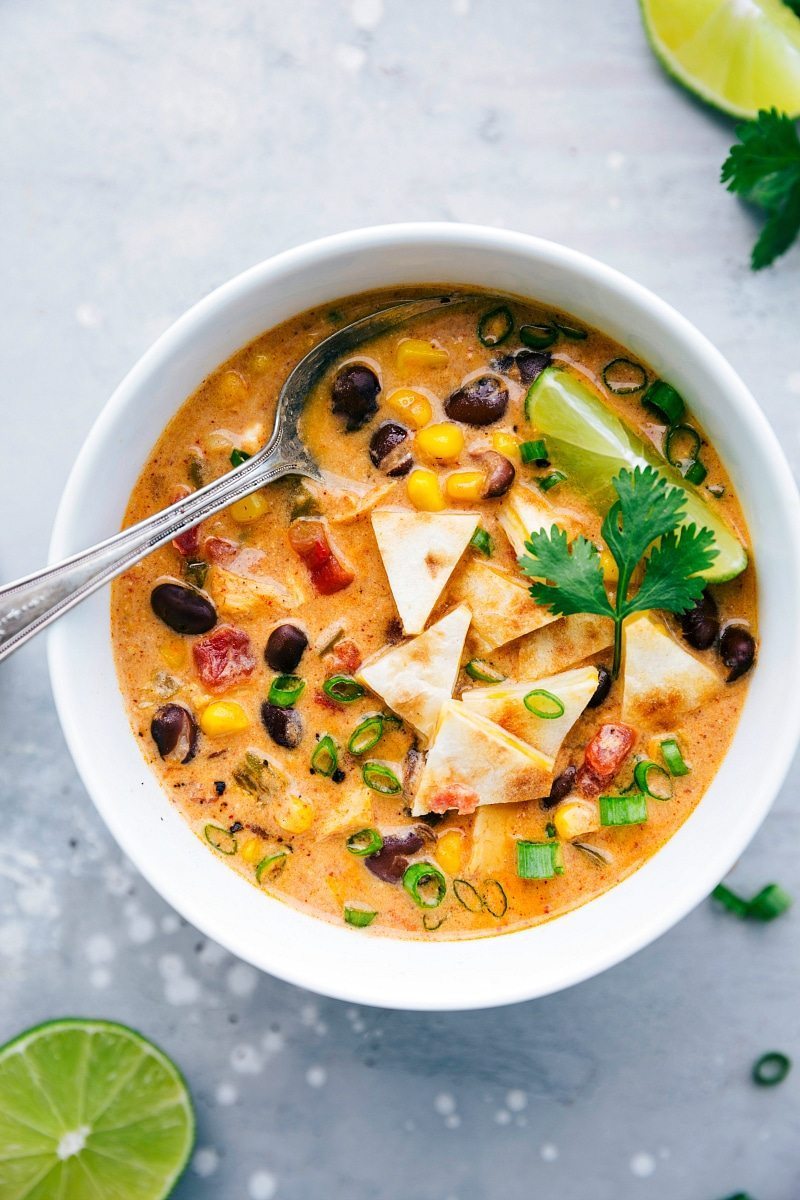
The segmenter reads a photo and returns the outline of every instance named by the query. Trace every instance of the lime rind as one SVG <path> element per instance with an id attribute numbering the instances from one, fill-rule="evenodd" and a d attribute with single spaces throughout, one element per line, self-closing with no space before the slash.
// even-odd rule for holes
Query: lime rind
<path id="1" fill-rule="evenodd" d="M 800 117 L 800 19 L 783 0 L 640 0 L 643 22 L 650 45 L 664 68 L 676 81 L 704 101 L 734 116 L 753 119 L 760 109 L 775 108 L 793 117 Z"/>

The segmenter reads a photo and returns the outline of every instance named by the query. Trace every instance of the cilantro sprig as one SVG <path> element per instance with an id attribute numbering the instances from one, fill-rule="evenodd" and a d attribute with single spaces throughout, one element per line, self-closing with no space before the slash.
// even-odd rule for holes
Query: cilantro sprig
<path id="1" fill-rule="evenodd" d="M 557 526 L 531 534 L 525 545 L 529 553 L 519 558 L 521 571 L 534 580 L 529 591 L 536 602 L 549 608 L 554 615 L 594 614 L 610 618 L 615 624 L 613 675 L 620 673 L 623 621 L 634 613 L 657 608 L 676 613 L 685 612 L 700 600 L 706 583 L 699 574 L 709 568 L 717 555 L 712 531 L 692 524 L 680 528 L 687 500 L 681 489 L 672 486 L 651 466 L 630 471 L 624 469 L 611 481 L 618 498 L 607 513 L 602 526 L 602 536 L 618 567 L 618 580 L 615 598 L 608 597 L 598 547 L 581 535 L 569 543 L 565 531 Z M 629 594 L 633 578 L 638 569 L 640 582 L 633 594 Z"/>
<path id="2" fill-rule="evenodd" d="M 733 146 L 722 168 L 721 179 L 731 192 L 737 193 L 745 200 L 765 210 L 767 219 L 751 254 L 751 267 L 756 271 L 770 264 L 790 247 L 800 231 L 800 141 L 795 123 L 790 117 L 774 108 L 768 111 L 762 109 L 755 120 L 738 125 L 736 131 L 740 143 Z"/>

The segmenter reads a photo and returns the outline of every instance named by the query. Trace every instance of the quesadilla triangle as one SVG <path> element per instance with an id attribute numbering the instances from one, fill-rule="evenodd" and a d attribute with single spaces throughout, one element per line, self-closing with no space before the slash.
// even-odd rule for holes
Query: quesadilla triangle
<path id="1" fill-rule="evenodd" d="M 388 650 L 362 667 L 357 675 L 358 680 L 379 696 L 395 713 L 414 727 L 427 741 L 433 737 L 442 706 L 451 698 L 459 670 L 465 638 L 470 625 L 471 613 L 467 605 L 459 605 L 419 636 Z"/>
<path id="2" fill-rule="evenodd" d="M 614 624 L 610 618 L 589 614 L 575 614 L 559 618 L 554 622 L 524 638 L 519 644 L 518 673 L 520 677 L 535 679 L 558 673 L 612 646 L 614 641 Z"/>
<path id="3" fill-rule="evenodd" d="M 429 753 L 414 800 L 412 815 L 419 816 L 432 812 L 441 813 L 453 809 L 463 814 L 472 812 L 481 805 L 513 803 L 549 794 L 553 772 L 554 761 L 468 708 L 462 702 L 450 700 L 443 707 L 434 741 Z"/>
<path id="4" fill-rule="evenodd" d="M 597 688 L 599 676 L 596 666 L 586 666 L 547 678 L 523 682 L 506 682 L 501 685 L 469 689 L 461 695 L 462 702 L 471 710 L 498 724 L 548 757 L 555 759 L 567 734 L 583 712 Z"/>
<path id="5" fill-rule="evenodd" d="M 520 579 L 516 579 L 504 571 L 476 558 L 464 564 L 454 577 L 449 594 L 459 601 L 467 603 L 473 613 L 472 632 L 481 650 L 488 652 L 558 619 L 547 608 L 536 604 L 531 597 L 528 586 Z"/>
<path id="6" fill-rule="evenodd" d="M 554 524 L 566 529 L 571 537 L 574 531 L 574 522 L 558 510 L 540 494 L 536 494 L 524 484 L 516 484 L 508 493 L 498 511 L 498 520 L 518 557 L 526 553 L 525 543 L 533 532 L 538 532 L 544 529 L 549 532 Z"/>
<path id="7" fill-rule="evenodd" d="M 640 727 L 666 728 L 673 725 L 677 715 L 694 710 L 720 692 L 723 686 L 719 676 L 680 645 L 663 621 L 644 613 L 626 621 L 623 632 L 624 642 L 622 721 Z"/>
<path id="8" fill-rule="evenodd" d="M 379 509 L 372 512 L 372 526 L 395 603 L 406 635 L 421 633 L 450 576 L 469 543 L 479 523 L 479 513 L 441 513 L 387 509 Z"/>

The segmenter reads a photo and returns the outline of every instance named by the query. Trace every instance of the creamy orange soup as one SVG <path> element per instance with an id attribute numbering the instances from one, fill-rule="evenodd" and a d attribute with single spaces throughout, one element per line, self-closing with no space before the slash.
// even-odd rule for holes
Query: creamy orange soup
<path id="1" fill-rule="evenodd" d="M 675 392 L 634 356 L 597 330 L 531 302 L 487 296 L 442 309 L 370 342 L 331 368 L 310 397 L 303 420 L 303 438 L 325 473 L 324 485 L 293 478 L 271 485 L 154 553 L 114 583 L 112 631 L 120 682 L 136 737 L 167 793 L 206 845 L 260 889 L 312 914 L 374 934 L 451 939 L 502 932 L 548 920 L 604 892 L 647 861 L 687 818 L 714 778 L 737 724 L 756 647 L 755 580 L 745 521 L 724 465 Z M 686 489 L 724 550 L 702 598 L 683 615 L 657 609 L 630 616 L 622 623 L 620 671 L 612 680 L 614 621 L 596 613 L 557 616 L 528 590 L 536 579 L 519 566 L 525 539 L 539 530 L 564 530 L 566 547 L 596 545 L 604 592 L 614 602 L 618 567 L 600 532 L 620 463 L 599 459 L 586 422 L 590 410 L 612 431 L 640 440 L 655 469 Z M 303 314 L 257 338 L 207 378 L 170 421 L 143 467 L 127 508 L 126 525 L 140 520 L 258 451 L 271 431 L 277 396 L 289 371 L 312 346 L 359 315 L 436 288 L 358 296 Z"/>

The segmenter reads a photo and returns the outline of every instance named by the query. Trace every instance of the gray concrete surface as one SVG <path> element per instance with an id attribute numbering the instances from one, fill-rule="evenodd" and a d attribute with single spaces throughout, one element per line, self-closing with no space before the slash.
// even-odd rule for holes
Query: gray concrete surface
<path id="1" fill-rule="evenodd" d="M 119 378 L 163 328 L 212 286 L 277 250 L 321 234 L 375 222 L 424 218 L 492 223 L 555 238 L 596 255 L 655 289 L 696 322 L 743 373 L 797 465 L 800 387 L 798 251 L 757 277 L 746 267 L 755 221 L 716 181 L 732 127 L 672 86 L 649 55 L 633 0 L 121 0 L 5 0 L 0 7 L 0 340 L 2 436 L 0 576 L 10 579 L 42 563 L 61 487 L 84 435 Z M 0 1039 L 39 1019 L 71 1013 L 120 1018 L 157 1039 L 185 1068 L 199 1108 L 199 1150 L 177 1196 L 182 1200 L 481 1200 L 557 1196 L 565 1200 L 717 1200 L 741 1189 L 759 1200 L 796 1200 L 800 1192 L 799 1072 L 773 1092 L 749 1084 L 749 1064 L 765 1048 L 800 1053 L 797 1007 L 800 912 L 767 927 L 746 927 L 705 905 L 649 949 L 604 976 L 556 997 L 495 1012 L 435 1017 L 349 1009 L 259 976 L 183 925 L 127 864 L 101 824 L 74 771 L 55 719 L 41 642 L 9 661 L 0 678 L 0 768 L 3 834 L 0 847 Z M 774 878 L 800 892 L 797 771 L 733 878 L 747 892 Z"/>

